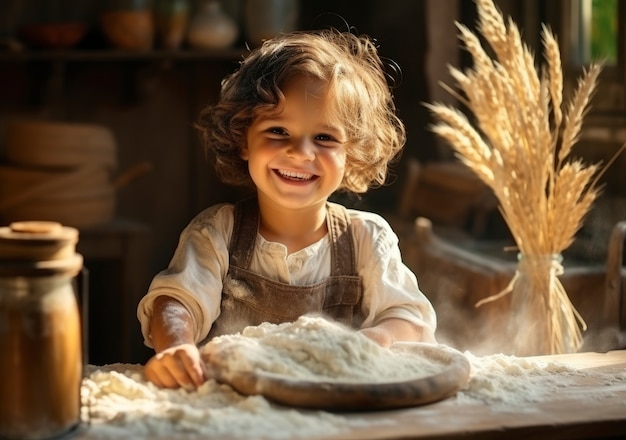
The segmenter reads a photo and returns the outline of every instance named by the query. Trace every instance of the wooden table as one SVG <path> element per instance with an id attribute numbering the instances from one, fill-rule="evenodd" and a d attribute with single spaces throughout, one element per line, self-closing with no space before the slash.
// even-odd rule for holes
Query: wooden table
<path id="1" fill-rule="evenodd" d="M 451 400 L 447 400 L 426 406 L 402 410 L 367 414 L 366 419 L 388 419 L 394 423 L 389 426 L 372 426 L 344 435 L 323 438 L 329 440 L 434 439 L 535 439 L 626 439 L 626 384 L 607 386 L 589 379 L 580 385 L 554 393 L 550 399 L 535 405 L 533 411 L 512 413 L 495 410 L 484 404 L 461 405 Z M 593 369 L 607 373 L 626 372 L 626 350 L 604 353 L 587 353 L 568 355 L 546 356 L 534 358 L 549 361 L 558 361 L 579 369 Z"/>
<path id="2" fill-rule="evenodd" d="M 580 383 L 576 382 L 574 386 L 557 391 L 541 402 L 528 407 L 528 411 L 503 411 L 478 402 L 466 403 L 452 398 L 428 405 L 399 410 L 344 414 L 346 418 L 353 418 L 362 422 L 350 431 L 339 434 L 322 436 L 308 436 L 305 440 L 377 440 L 400 439 L 503 439 L 507 440 L 524 439 L 626 439 L 626 381 L 620 381 L 609 386 L 602 383 L 601 375 L 580 375 Z M 545 356 L 534 358 L 543 361 L 556 361 L 577 369 L 611 374 L 626 373 L 626 350 L 603 353 L 586 353 L 569 355 Z M 74 436 L 78 440 L 97 440 L 87 429 Z M 197 437 L 186 437 L 182 431 L 180 437 L 174 435 L 171 440 L 179 440 Z"/>

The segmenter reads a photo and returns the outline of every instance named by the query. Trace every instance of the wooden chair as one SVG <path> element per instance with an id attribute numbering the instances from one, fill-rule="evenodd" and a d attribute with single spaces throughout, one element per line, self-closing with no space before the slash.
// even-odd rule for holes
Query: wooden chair
<path id="1" fill-rule="evenodd" d="M 623 332 L 626 332 L 626 271 L 624 267 L 624 243 L 626 236 L 626 221 L 621 221 L 616 224 L 611 235 L 608 251 L 606 267 L 607 272 L 606 277 L 604 305 L 605 322 L 610 325 L 613 324 Z"/>
<path id="2" fill-rule="evenodd" d="M 445 161 L 431 162 L 423 164 L 415 159 L 408 159 L 405 184 L 400 200 L 397 214 L 401 218 L 412 222 L 416 217 L 424 217 L 430 219 L 438 230 L 454 233 L 462 232 L 472 237 L 481 237 L 486 231 L 489 216 L 497 213 L 497 200 L 489 187 L 485 184 L 466 166 L 462 163 L 457 161 Z"/>

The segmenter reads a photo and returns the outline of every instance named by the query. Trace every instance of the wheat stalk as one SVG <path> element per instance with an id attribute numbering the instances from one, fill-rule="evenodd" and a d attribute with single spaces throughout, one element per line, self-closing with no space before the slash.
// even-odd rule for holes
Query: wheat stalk
<path id="1" fill-rule="evenodd" d="M 452 146 L 457 157 L 472 170 L 492 189 L 499 202 L 501 212 L 515 240 L 520 253 L 525 257 L 559 255 L 570 245 L 599 192 L 597 185 L 598 165 L 586 165 L 569 157 L 579 137 L 582 123 L 602 67 L 596 63 L 584 71 L 572 98 L 564 112 L 562 66 L 557 39 L 548 27 L 543 26 L 541 33 L 545 62 L 538 73 L 533 54 L 521 38 L 519 29 L 511 18 L 507 22 L 491 0 L 476 0 L 478 12 L 478 30 L 496 57 L 491 58 L 478 36 L 463 25 L 457 23 L 460 41 L 474 60 L 473 68 L 464 71 L 451 67 L 450 72 L 457 85 L 464 104 L 472 113 L 476 122 L 474 126 L 458 109 L 439 103 L 427 105 L 437 121 L 431 129 Z M 569 300 L 558 278 L 563 269 L 559 262 L 553 261 L 539 269 L 530 264 L 518 265 L 518 271 L 505 291 L 480 302 L 501 298 L 522 283 L 521 278 L 537 287 L 543 270 L 551 274 L 550 283 L 531 293 L 531 307 L 541 308 L 545 324 L 544 333 L 537 336 L 548 341 L 542 351 L 556 353 L 578 349 L 582 340 L 580 328 L 585 328 L 584 322 Z"/>

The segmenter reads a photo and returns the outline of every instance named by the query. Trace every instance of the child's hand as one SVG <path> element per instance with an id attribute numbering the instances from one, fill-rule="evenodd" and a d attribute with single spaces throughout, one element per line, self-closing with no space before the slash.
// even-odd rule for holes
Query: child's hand
<path id="1" fill-rule="evenodd" d="M 188 390 L 194 390 L 205 382 L 206 379 L 202 369 L 200 356 L 198 348 L 193 344 L 183 344 L 168 348 L 154 355 L 146 364 L 144 368 L 144 373 L 146 378 L 158 386 L 164 388 L 175 388 L 182 387 Z"/>
<path id="2" fill-rule="evenodd" d="M 360 329 L 360 332 L 370 339 L 382 346 L 388 348 L 393 344 L 393 337 L 391 333 L 387 329 L 380 327 L 372 327 L 368 328 Z"/>
<path id="3" fill-rule="evenodd" d="M 373 327 L 361 329 L 360 332 L 377 343 L 384 347 L 390 347 L 395 341 L 406 341 L 434 343 L 436 341 L 432 331 L 427 328 L 418 326 L 402 319 L 391 318 L 391 319 L 384 320 Z"/>

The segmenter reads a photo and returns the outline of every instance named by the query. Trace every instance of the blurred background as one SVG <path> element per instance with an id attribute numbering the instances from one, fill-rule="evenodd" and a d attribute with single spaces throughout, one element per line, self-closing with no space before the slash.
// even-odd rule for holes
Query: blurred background
<path id="1" fill-rule="evenodd" d="M 491 193 L 455 160 L 450 148 L 429 132 L 430 119 L 423 103 L 437 101 L 459 105 L 440 83 L 452 85 L 447 65 L 471 67 L 471 60 L 458 44 L 455 20 L 473 28 L 477 14 L 471 0 L 4 0 L 0 6 L 0 224 L 23 219 L 52 219 L 80 228 L 79 251 L 84 254 L 89 276 L 90 362 L 143 362 L 151 352 L 143 347 L 134 310 L 154 274 L 167 266 L 182 229 L 194 215 L 211 204 L 238 199 L 241 193 L 218 182 L 202 150 L 193 124 L 201 108 L 217 100 L 221 79 L 234 70 L 248 50 L 278 32 L 334 26 L 375 37 L 381 55 L 400 66 L 393 85 L 399 114 L 407 127 L 407 146 L 392 170 L 387 184 L 360 197 L 337 195 L 337 199 L 350 206 L 382 213 L 396 227 L 407 262 L 416 272 L 426 293 L 438 304 L 466 308 L 463 319 L 489 320 L 497 312 L 476 312 L 468 299 L 476 290 L 485 289 L 484 279 L 474 288 L 464 279 L 455 280 L 448 276 L 445 290 L 437 280 L 439 275 L 421 248 L 430 245 L 416 241 L 414 221 L 419 216 L 431 220 L 434 234 L 482 258 L 495 258 L 494 270 L 507 272 L 509 256 L 499 254 L 511 241 Z M 622 0 L 499 0 L 495 3 L 519 25 L 527 42 L 541 62 L 540 24 L 548 23 L 560 39 L 566 90 L 571 90 L 582 68 L 593 60 L 605 60 L 605 68 L 576 152 L 586 160 L 607 162 L 626 139 L 625 86 L 626 1 Z M 604 264 L 614 223 L 626 219 L 626 158 L 622 154 L 602 177 L 605 190 L 571 250 L 570 263 L 594 268 L 578 289 L 604 294 Z M 585 311 L 592 321 L 599 311 Z M 441 332 L 445 338 L 447 325 L 444 317 Z M 505 282 L 497 277 L 493 289 Z"/>

